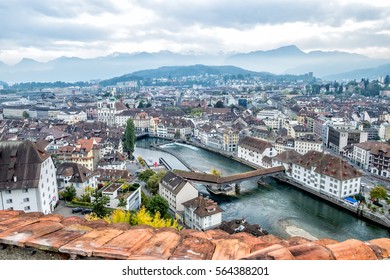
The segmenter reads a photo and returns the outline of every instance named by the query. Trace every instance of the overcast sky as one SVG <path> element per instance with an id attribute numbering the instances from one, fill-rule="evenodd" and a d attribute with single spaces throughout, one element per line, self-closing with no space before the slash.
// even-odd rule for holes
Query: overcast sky
<path id="1" fill-rule="evenodd" d="M 272 49 L 282 46 L 294 44 L 304 51 L 319 50 L 336 50 L 354 52 L 373 57 L 390 58 L 390 1 L 382 0 L 320 0 L 193 0 L 65 0 L 0 0 L 0 61 L 10 64 L 14 64 L 24 57 L 45 61 L 62 56 L 92 57 L 101 56 L 116 52 L 130 53 L 143 51 L 152 52 L 163 50 L 185 53 L 230 53 Z"/>

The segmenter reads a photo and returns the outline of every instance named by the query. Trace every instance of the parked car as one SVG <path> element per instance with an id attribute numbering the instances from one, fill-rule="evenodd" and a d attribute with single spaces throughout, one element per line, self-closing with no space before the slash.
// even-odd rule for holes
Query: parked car
<path id="1" fill-rule="evenodd" d="M 91 214 L 93 212 L 92 209 L 85 208 L 87 209 L 83 209 L 81 213 L 84 215 L 87 214 Z"/>
<path id="2" fill-rule="evenodd" d="M 83 211 L 84 209 L 85 208 L 77 207 L 76 208 L 72 208 L 72 213 L 79 213 Z"/>

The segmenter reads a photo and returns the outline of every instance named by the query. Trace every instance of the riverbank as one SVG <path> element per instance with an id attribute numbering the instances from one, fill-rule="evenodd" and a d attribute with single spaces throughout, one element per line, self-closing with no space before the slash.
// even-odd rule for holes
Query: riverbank
<path id="1" fill-rule="evenodd" d="M 260 225 L 272 234 L 286 238 L 293 236 L 301 236 L 311 240 L 319 239 L 329 236 L 336 240 L 342 241 L 351 238 L 366 240 L 390 236 L 388 229 L 367 219 L 362 219 L 348 211 L 342 211 L 333 203 L 324 201 L 317 196 L 287 184 L 283 186 L 271 176 L 265 179 L 266 187 L 258 187 L 257 180 L 250 180 L 242 183 L 240 196 L 211 196 L 220 206 L 223 210 L 222 217 L 225 221 L 245 218 L 251 223 Z M 180 169 L 179 164 L 184 168 L 183 164 L 174 156 L 166 151 L 167 150 L 179 155 L 181 159 L 188 163 L 195 169 L 207 173 L 213 168 L 219 170 L 225 175 L 231 175 L 250 171 L 254 169 L 247 164 L 242 163 L 220 151 L 216 152 L 200 145 L 194 145 L 190 142 L 180 142 L 176 145 L 168 145 L 159 150 L 151 149 L 151 144 L 167 144 L 155 139 L 145 139 L 136 145 L 144 148 L 145 158 L 152 157 L 153 153 L 166 153 L 166 158 L 175 163 L 172 168 Z M 201 191 L 207 195 L 207 190 L 200 187 Z"/>
<path id="2" fill-rule="evenodd" d="M 278 181 L 291 185 L 300 189 L 304 191 L 329 202 L 335 205 L 351 212 L 359 218 L 361 219 L 365 219 L 385 227 L 390 230 L 390 219 L 383 215 L 378 214 L 370 212 L 366 209 L 356 206 L 356 207 L 348 204 L 343 200 L 330 196 L 326 194 L 320 193 L 314 190 L 304 186 L 296 182 L 290 178 L 288 178 L 284 175 L 275 175 L 271 176 Z"/>
<path id="3" fill-rule="evenodd" d="M 194 146 L 205 150 L 213 153 L 218 154 L 227 158 L 234 160 L 243 164 L 256 170 L 256 169 L 260 169 L 262 168 L 252 163 L 238 157 L 232 152 L 228 152 L 218 149 L 214 149 L 210 147 L 195 141 L 182 141 L 181 143 Z"/>

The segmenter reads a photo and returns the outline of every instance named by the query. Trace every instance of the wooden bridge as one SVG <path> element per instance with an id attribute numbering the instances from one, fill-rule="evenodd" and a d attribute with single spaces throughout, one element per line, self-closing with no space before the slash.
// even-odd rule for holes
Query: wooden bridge
<path id="1" fill-rule="evenodd" d="M 285 171 L 285 169 L 283 166 L 281 166 L 263 169 L 259 169 L 247 172 L 225 176 L 220 176 L 212 174 L 203 173 L 177 170 L 174 171 L 174 173 L 188 180 L 204 184 L 208 187 L 209 190 L 214 192 L 218 191 L 218 193 L 224 193 L 224 186 L 232 184 L 236 184 L 236 190 L 238 186 L 239 188 L 239 183 L 251 179 L 259 178 L 270 175 L 274 175 Z"/>

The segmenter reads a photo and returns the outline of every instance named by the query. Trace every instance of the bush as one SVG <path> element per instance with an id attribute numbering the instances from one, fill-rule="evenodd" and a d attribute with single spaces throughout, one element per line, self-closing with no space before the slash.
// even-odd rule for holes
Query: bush
<path id="1" fill-rule="evenodd" d="M 374 201 L 373 204 L 379 207 L 383 207 L 384 206 L 380 203 L 376 201 Z"/>

